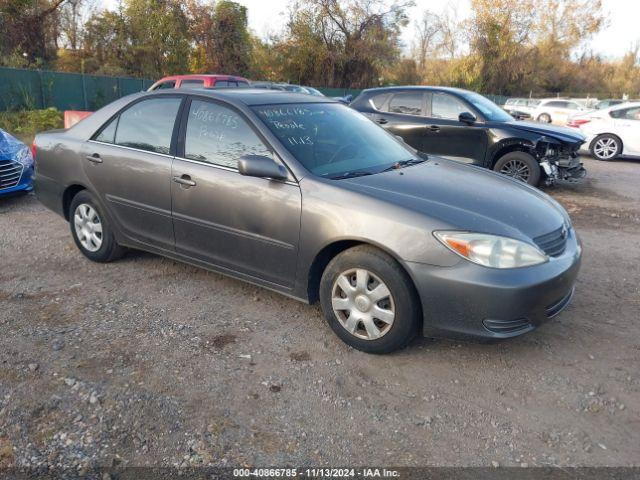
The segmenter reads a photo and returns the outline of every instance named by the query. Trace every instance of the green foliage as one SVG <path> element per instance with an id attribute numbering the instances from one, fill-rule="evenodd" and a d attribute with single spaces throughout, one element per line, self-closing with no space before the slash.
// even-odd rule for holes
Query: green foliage
<path id="1" fill-rule="evenodd" d="M 255 38 L 247 28 L 247 7 L 231 0 L 119 0 L 113 10 L 90 9 L 92 0 L 0 0 L 0 65 L 108 75 L 153 78 L 182 73 L 226 73 L 273 81 L 285 81 L 322 87 L 363 88 L 388 84 L 414 84 L 449 85 L 505 95 L 572 93 L 640 96 L 639 47 L 630 50 L 623 60 L 610 62 L 587 52 L 587 43 L 607 22 L 599 0 L 471 0 L 471 17 L 463 21 L 452 2 L 438 14 L 427 10 L 417 24 L 412 58 L 403 58 L 400 42 L 400 30 L 408 24 L 407 9 L 414 3 L 410 0 L 291 0 L 286 28 L 267 39 Z M 28 88 L 11 87 L 9 108 L 34 109 L 36 100 Z M 94 105 L 109 101 L 113 95 L 104 94 Z M 48 98 L 50 92 L 45 88 L 40 94 Z"/>
<path id="2" fill-rule="evenodd" d="M 0 129 L 4 130 L 21 138 L 31 137 L 39 132 L 63 127 L 63 114 L 54 108 L 50 108 L 43 110 L 29 110 L 14 112 L 0 112 Z"/>

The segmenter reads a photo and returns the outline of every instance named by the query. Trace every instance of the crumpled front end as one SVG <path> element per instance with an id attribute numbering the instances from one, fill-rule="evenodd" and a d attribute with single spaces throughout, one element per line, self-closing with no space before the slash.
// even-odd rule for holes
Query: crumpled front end
<path id="1" fill-rule="evenodd" d="M 575 182 L 585 177 L 587 172 L 579 158 L 578 151 L 582 143 L 578 142 L 570 144 L 566 143 L 561 143 L 554 139 L 543 137 L 535 146 L 534 153 L 540 164 L 545 174 L 544 184 L 551 185 L 560 180 Z"/>
<path id="2" fill-rule="evenodd" d="M 6 132 L 0 130 L 0 196 L 21 191 L 30 191 L 32 188 L 33 166 L 34 162 L 30 149 L 24 144 Z"/>

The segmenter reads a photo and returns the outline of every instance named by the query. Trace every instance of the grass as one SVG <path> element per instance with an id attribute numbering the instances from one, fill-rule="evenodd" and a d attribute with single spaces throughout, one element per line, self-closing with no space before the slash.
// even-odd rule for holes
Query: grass
<path id="1" fill-rule="evenodd" d="M 14 136 L 29 146 L 36 134 L 42 131 L 59 128 L 63 128 L 63 113 L 54 108 L 50 108 L 43 110 L 30 110 L 10 112 L 0 112 L 0 129 L 4 130 Z"/>

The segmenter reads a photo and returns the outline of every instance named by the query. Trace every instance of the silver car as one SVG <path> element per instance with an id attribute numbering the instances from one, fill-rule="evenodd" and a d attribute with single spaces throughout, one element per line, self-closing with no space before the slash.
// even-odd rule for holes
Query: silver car
<path id="1" fill-rule="evenodd" d="M 112 103 L 66 131 L 47 132 L 36 136 L 36 193 L 42 203 L 67 219 L 76 245 L 87 258 L 100 262 L 115 260 L 129 248 L 145 250 L 255 283 L 305 302 L 319 302 L 332 330 L 349 345 L 366 352 L 385 353 L 405 346 L 419 331 L 430 336 L 501 339 L 527 333 L 557 314 L 571 301 L 582 251 L 566 211 L 543 192 L 492 172 L 420 154 L 357 112 L 330 99 L 292 93 L 247 89 L 222 91 L 186 90 L 135 94 Z"/>

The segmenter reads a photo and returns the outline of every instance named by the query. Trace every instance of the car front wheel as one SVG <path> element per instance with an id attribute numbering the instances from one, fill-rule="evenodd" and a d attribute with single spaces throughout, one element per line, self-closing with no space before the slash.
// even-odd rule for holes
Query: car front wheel
<path id="1" fill-rule="evenodd" d="M 339 254 L 329 263 L 324 272 L 320 284 L 320 302 L 324 314 L 333 331 L 346 343 L 356 349 L 370 353 L 388 353 L 403 347 L 416 335 L 420 322 L 420 312 L 419 301 L 411 280 L 399 264 L 390 256 L 374 247 L 362 245 L 351 248 Z"/>
<path id="2" fill-rule="evenodd" d="M 592 156 L 599 160 L 606 161 L 615 159 L 621 152 L 622 148 L 622 144 L 619 138 L 614 135 L 607 134 L 598 136 L 592 143 L 590 148 Z"/>
<path id="3" fill-rule="evenodd" d="M 537 186 L 540 180 L 541 173 L 540 166 L 534 157 L 525 152 L 514 151 L 506 154 L 498 159 L 494 166 L 493 170 L 500 173 L 526 183 L 533 186 Z"/>
<path id="4" fill-rule="evenodd" d="M 97 262 L 110 262 L 122 256 L 125 250 L 116 243 L 110 224 L 92 195 L 86 191 L 80 191 L 71 202 L 69 212 L 70 229 L 75 243 L 82 253 L 91 260 Z"/>

